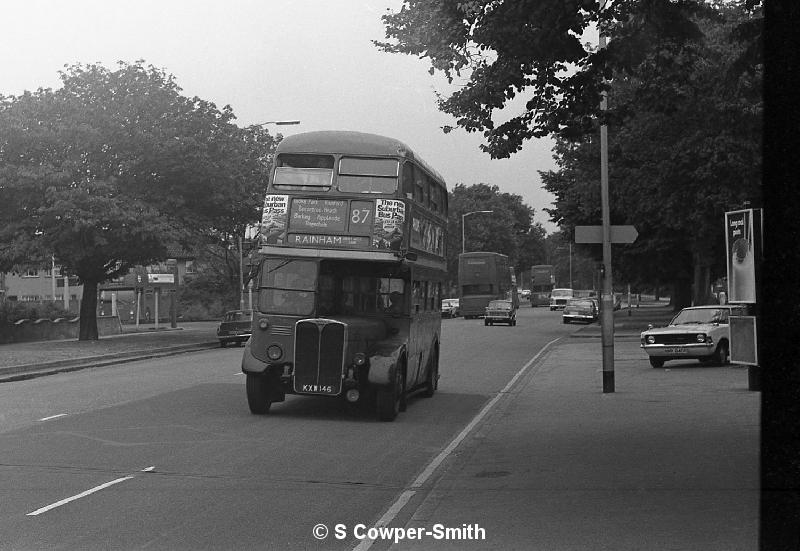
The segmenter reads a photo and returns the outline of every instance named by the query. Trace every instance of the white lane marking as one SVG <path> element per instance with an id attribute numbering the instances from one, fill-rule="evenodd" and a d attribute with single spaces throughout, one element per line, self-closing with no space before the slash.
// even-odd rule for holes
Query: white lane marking
<path id="1" fill-rule="evenodd" d="M 549 342 L 532 358 L 520 369 L 501 391 L 496 394 L 472 420 L 450 443 L 442 452 L 433 459 L 411 485 L 409 490 L 404 491 L 395 501 L 379 520 L 375 526 L 386 526 L 393 521 L 397 515 L 441 464 L 461 443 L 499 400 L 504 395 L 509 392 L 517 381 L 541 355 L 549 349 L 552 344 L 560 339 L 556 338 Z M 375 540 L 364 538 L 352 551 L 366 551 L 370 549 Z"/>
<path id="2" fill-rule="evenodd" d="M 69 414 L 61 413 L 63 414 L 58 414 L 46 417 L 39 419 L 39 421 L 46 421 L 58 418 L 67 416 Z"/>
<path id="3" fill-rule="evenodd" d="M 70 497 L 61 500 L 26 514 L 26 516 L 36 516 L 76 500 L 87 496 L 109 487 L 131 479 L 135 477 L 135 475 L 131 475 L 122 477 L 100 485 Z M 154 471 L 155 467 L 151 466 L 139 472 L 150 472 Z"/>

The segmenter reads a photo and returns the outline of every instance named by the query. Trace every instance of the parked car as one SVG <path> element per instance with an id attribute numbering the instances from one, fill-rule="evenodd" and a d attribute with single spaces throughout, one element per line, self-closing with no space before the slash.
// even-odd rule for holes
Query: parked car
<path id="1" fill-rule="evenodd" d="M 520 298 L 527 299 L 529 299 L 531 295 L 531 290 L 529 289 L 522 289 L 520 292 Z"/>
<path id="2" fill-rule="evenodd" d="M 709 305 L 685 308 L 672 319 L 666 327 L 651 328 L 641 333 L 640 346 L 648 355 L 651 366 L 655 368 L 661 368 L 666 361 L 678 359 L 696 359 L 705 364 L 727 365 L 729 358 L 730 342 L 729 315 L 745 315 L 744 307 L 732 305 Z"/>
<path id="3" fill-rule="evenodd" d="M 559 309 L 563 309 L 569 299 L 574 298 L 574 293 L 573 289 L 567 288 L 556 288 L 551 291 L 550 298 L 550 310 L 553 311 Z"/>
<path id="4" fill-rule="evenodd" d="M 485 310 L 484 322 L 486 326 L 493 325 L 496 323 L 505 323 L 511 326 L 516 326 L 516 310 L 511 300 L 494 300 L 489 302 L 489 303 Z"/>
<path id="5" fill-rule="evenodd" d="M 442 317 L 454 318 L 460 316 L 459 305 L 459 299 L 455 298 L 449 299 L 443 299 L 441 302 L 441 313 Z"/>
<path id="6" fill-rule="evenodd" d="M 228 343 L 235 343 L 239 346 L 247 341 L 251 337 L 252 315 L 252 311 L 248 310 L 235 310 L 226 312 L 222 320 L 217 329 L 217 335 L 221 347 L 226 347 Z"/>
<path id="7" fill-rule="evenodd" d="M 565 324 L 575 321 L 581 321 L 587 323 L 591 323 L 597 320 L 599 316 L 599 312 L 596 301 L 590 298 L 580 298 L 578 299 L 570 299 L 564 308 L 562 314 L 562 322 Z"/>

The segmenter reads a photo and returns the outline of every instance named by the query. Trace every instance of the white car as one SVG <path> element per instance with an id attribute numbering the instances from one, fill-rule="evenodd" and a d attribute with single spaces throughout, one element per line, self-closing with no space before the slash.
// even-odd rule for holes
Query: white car
<path id="1" fill-rule="evenodd" d="M 641 333 L 639 346 L 648 354 L 651 367 L 661 368 L 666 361 L 680 359 L 696 359 L 705 364 L 727 365 L 729 359 L 730 341 L 729 316 L 745 315 L 745 307 L 733 305 L 710 305 L 685 308 L 674 317 L 666 327 L 651 328 Z"/>
<path id="2" fill-rule="evenodd" d="M 574 298 L 575 294 L 573 289 L 567 288 L 556 288 L 551 290 L 550 299 L 550 310 L 553 311 L 564 308 L 567 304 L 568 300 Z"/>
<path id="3" fill-rule="evenodd" d="M 441 313 L 442 317 L 454 318 L 460 316 L 459 305 L 459 299 L 454 298 L 452 299 L 443 299 L 441 302 Z"/>

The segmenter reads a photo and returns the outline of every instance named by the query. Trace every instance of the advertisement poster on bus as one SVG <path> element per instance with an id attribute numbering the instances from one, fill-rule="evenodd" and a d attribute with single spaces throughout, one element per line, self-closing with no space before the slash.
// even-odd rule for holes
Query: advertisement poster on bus
<path id="1" fill-rule="evenodd" d="M 401 201 L 389 199 L 377 199 L 376 202 L 375 222 L 373 236 L 373 246 L 382 249 L 400 250 L 402 246 L 403 236 L 403 228 L 405 220 L 405 204 Z"/>
<path id="2" fill-rule="evenodd" d="M 761 254 L 762 237 L 761 214 L 760 208 L 725 212 L 726 247 L 728 283 L 728 303 L 756 303 L 757 268 Z"/>
<path id="3" fill-rule="evenodd" d="M 416 249 L 435 254 L 438 256 L 444 256 L 443 229 L 441 226 L 423 218 L 417 218 L 412 218 L 411 233 L 411 247 Z"/>
<path id="4" fill-rule="evenodd" d="M 260 231 L 262 244 L 283 244 L 286 236 L 288 205 L 288 195 L 274 195 L 268 194 L 265 198 L 262 214 L 261 227 Z"/>

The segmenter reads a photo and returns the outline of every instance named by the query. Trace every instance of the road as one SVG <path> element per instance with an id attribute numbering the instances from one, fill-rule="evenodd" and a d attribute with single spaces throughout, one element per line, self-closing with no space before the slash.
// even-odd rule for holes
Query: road
<path id="1" fill-rule="evenodd" d="M 338 401 L 325 398 L 289 396 L 265 417 L 249 414 L 239 365 L 242 349 L 217 349 L 0 385 L 0 549 L 354 549 L 356 539 L 316 541 L 311 534 L 315 524 L 373 524 L 393 501 L 544 345 L 579 328 L 560 324 L 560 313 L 525 306 L 519 311 L 517 327 L 484 326 L 482 320 L 443 320 L 439 391 L 433 399 L 413 398 L 395 423 L 378 423 L 371 412 L 358 412 Z M 399 521 L 413 514 L 413 502 L 397 516 Z"/>

